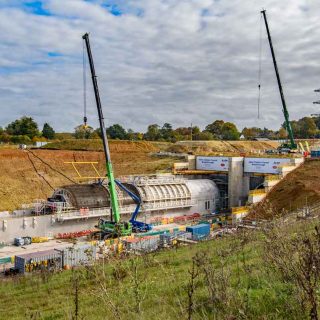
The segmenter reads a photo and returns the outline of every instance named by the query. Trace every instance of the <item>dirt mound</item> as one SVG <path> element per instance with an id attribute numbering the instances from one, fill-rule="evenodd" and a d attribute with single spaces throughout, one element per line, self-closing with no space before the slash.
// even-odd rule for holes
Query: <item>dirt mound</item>
<path id="1" fill-rule="evenodd" d="M 278 216 L 290 211 L 300 208 L 308 204 L 311 205 L 320 201 L 320 178 L 319 174 L 320 170 L 320 160 L 312 159 L 307 159 L 305 163 L 290 173 L 273 188 L 268 194 L 266 198 L 251 209 L 248 217 L 251 218 L 271 219 L 275 216 Z"/>
<path id="2" fill-rule="evenodd" d="M 44 146 L 44 149 L 71 150 L 92 151 L 103 151 L 103 147 L 101 139 L 68 139 L 70 140 L 65 140 L 57 142 L 50 143 Z M 144 141 L 138 141 L 116 140 L 110 140 L 109 143 L 110 151 L 113 152 L 155 152 L 159 150 L 159 148 L 150 142 Z"/>
<path id="3" fill-rule="evenodd" d="M 280 144 L 276 141 L 225 141 L 218 140 L 214 141 L 181 141 L 170 147 L 169 146 L 169 151 L 176 152 L 191 152 L 195 154 L 201 154 L 206 155 L 220 153 L 228 153 L 232 154 L 247 153 L 255 153 L 269 149 L 276 149 Z"/>
<path id="4" fill-rule="evenodd" d="M 54 188 L 71 183 L 71 181 L 80 181 L 76 179 L 77 175 L 71 165 L 64 162 L 73 161 L 98 161 L 97 168 L 101 175 L 105 175 L 105 162 L 103 152 L 95 152 L 59 150 L 31 150 L 31 152 L 19 150 L 0 149 L 0 211 L 18 209 L 25 203 L 30 203 L 35 199 L 45 199 L 51 195 Z M 150 155 L 145 150 L 150 148 L 148 144 L 138 144 L 142 151 L 132 151 L 120 152 L 132 148 L 131 143 L 124 143 L 118 152 L 111 148 L 111 156 L 116 176 L 135 174 L 143 174 L 154 173 L 157 171 L 170 171 L 175 160 L 172 158 L 157 158 Z M 88 165 L 79 165 L 79 170 L 83 176 L 95 176 L 93 169 Z"/>

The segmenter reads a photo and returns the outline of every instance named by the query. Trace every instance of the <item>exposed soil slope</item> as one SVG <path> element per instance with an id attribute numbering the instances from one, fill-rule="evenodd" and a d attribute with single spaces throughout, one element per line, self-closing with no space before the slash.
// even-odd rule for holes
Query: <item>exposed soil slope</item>
<path id="1" fill-rule="evenodd" d="M 99 161 L 97 168 L 102 176 L 105 172 L 104 157 L 102 152 L 97 152 L 54 150 L 30 150 L 35 154 L 22 150 L 0 149 L 0 211 L 9 210 L 20 208 L 23 203 L 30 203 L 35 199 L 45 199 L 52 194 L 52 189 L 49 184 L 54 188 L 64 185 L 72 183 L 71 181 L 53 169 L 60 171 L 72 180 L 76 180 L 76 173 L 70 164 L 64 164 L 68 161 Z M 116 176 L 135 174 L 143 174 L 154 173 L 159 170 L 163 170 L 167 171 L 171 169 L 174 159 L 170 158 L 161 159 L 151 156 L 148 152 L 134 149 L 131 145 L 131 150 L 123 148 L 122 144 L 119 148 L 112 144 L 111 149 L 111 155 Z M 89 165 L 82 165 L 79 170 L 83 176 L 92 176 L 96 174 Z M 38 157 L 53 167 L 51 168 L 36 157 Z"/>
<path id="2" fill-rule="evenodd" d="M 320 201 L 320 160 L 308 159 L 305 163 L 290 173 L 273 188 L 262 202 L 253 207 L 249 215 L 250 218 L 255 218 L 270 219 L 277 215 L 280 215 L 286 212 L 300 208 L 307 204 L 311 205 L 312 204 Z"/>
<path id="3" fill-rule="evenodd" d="M 204 154 L 227 153 L 233 154 L 246 153 L 254 153 L 260 150 L 262 151 L 268 149 L 276 149 L 280 144 L 276 141 L 262 141 L 264 142 L 256 141 L 223 141 L 218 140 L 214 141 L 182 141 L 178 142 L 169 148 L 173 152 L 192 152 L 196 154 Z"/>
<path id="4" fill-rule="evenodd" d="M 103 147 L 101 139 L 71 139 L 50 143 L 45 145 L 43 149 L 48 149 L 71 150 L 96 151 L 103 151 Z M 117 140 L 109 140 L 110 152 L 154 152 L 159 150 L 160 148 L 150 142 L 144 141 L 139 141 Z"/>

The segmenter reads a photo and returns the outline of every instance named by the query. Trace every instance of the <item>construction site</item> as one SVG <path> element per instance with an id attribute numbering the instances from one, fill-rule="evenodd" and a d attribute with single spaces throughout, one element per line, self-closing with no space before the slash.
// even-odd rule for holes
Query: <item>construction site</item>
<path id="1" fill-rule="evenodd" d="M 305 207 L 318 201 L 317 189 L 310 195 L 302 194 L 284 205 L 281 201 L 281 193 L 276 191 L 291 175 L 317 164 L 317 149 L 317 141 L 295 141 L 283 93 L 265 13 L 262 11 L 265 22 L 280 93 L 289 141 L 281 142 L 179 142 L 174 145 L 157 145 L 150 142 L 111 142 L 109 147 L 88 34 L 82 36 L 87 52 L 102 135 L 102 144 L 92 148 L 104 152 L 51 151 L 49 144 L 46 150 L 3 150 L 0 155 L 3 160 L 3 200 L 1 204 L 4 210 L 0 217 L 0 240 L 4 248 L 0 250 L 0 258 L 4 270 L 18 270 L 17 266 L 12 267 L 13 261 L 17 261 L 19 248 L 30 251 L 33 243 L 45 243 L 56 240 L 81 238 L 85 242 L 96 241 L 94 247 L 101 244 L 107 247 L 111 239 L 116 239 L 118 245 L 129 238 L 140 244 L 153 238 L 154 250 L 158 249 L 160 237 L 169 236 L 170 240 L 177 239 L 202 240 L 235 227 L 246 218 L 270 218 L 270 208 L 279 212 L 288 212 L 302 208 L 301 198 L 305 198 Z M 115 158 L 117 178 L 114 177 L 110 149 Z M 21 171 L 10 175 L 10 169 L 19 167 L 12 165 L 17 160 Z M 136 168 L 131 162 L 131 154 L 135 155 Z M 197 234 L 197 226 L 206 230 Z M 85 110 L 84 123 L 86 128 L 87 118 Z M 82 149 L 89 151 L 89 147 L 84 144 Z M 18 249 L 7 249 L 14 244 Z M 57 143 L 51 148 L 60 149 Z M 59 146 L 65 150 L 68 144 Z M 67 169 L 61 170 L 61 162 Z M 51 250 L 57 250 L 53 242 Z M 280 200 L 275 201 L 274 192 Z M 7 160 L 11 163 L 5 168 Z M 17 192 L 20 188 L 26 192 Z M 146 251 L 151 249 L 146 244 Z"/>
<path id="2" fill-rule="evenodd" d="M 81 301 L 96 319 L 104 319 L 96 307 L 92 309 L 93 299 L 102 299 L 109 317 L 113 319 L 149 319 L 156 316 L 149 306 L 143 315 L 142 307 L 149 298 L 154 306 L 157 289 L 161 291 L 166 304 L 187 305 L 188 319 L 210 319 L 214 313 L 216 319 L 247 319 L 245 314 L 251 314 L 248 318 L 267 319 L 270 314 L 270 305 L 279 303 L 278 295 L 290 290 L 277 278 L 268 278 L 273 272 L 265 271 L 265 284 L 259 283 L 260 270 L 254 263 L 263 264 L 262 254 L 271 242 L 296 234 L 311 234 L 319 220 L 320 210 L 320 139 L 296 139 L 291 124 L 278 69 L 265 9 L 261 13 L 265 25 L 280 97 L 287 139 L 262 141 L 190 141 L 167 142 L 114 140 L 108 138 L 100 98 L 97 78 L 88 33 L 83 34 L 84 53 L 89 64 L 97 112 L 91 114 L 98 119 L 101 139 L 74 139 L 50 142 L 41 148 L 6 146 L 0 148 L 0 264 L 1 280 L 16 279 L 22 286 L 38 274 L 40 281 L 37 285 L 50 294 L 68 286 L 63 274 L 70 275 L 76 317 L 62 314 L 63 307 L 56 311 L 44 301 L 45 308 L 55 315 L 52 319 L 78 319 L 79 283 L 83 285 L 82 292 L 94 292 L 93 298 Z M 255 296 L 264 297 L 269 305 L 260 313 L 250 313 L 249 298 L 258 305 L 262 302 Z M 24 317 L 32 319 L 42 319 L 39 302 L 34 309 L 27 301 L 28 309 Z M 160 317 L 173 313 L 167 319 L 175 319 L 186 314 L 158 305 Z M 199 318 L 191 316 L 197 312 L 193 302 L 194 293 L 200 285 L 209 286 L 207 290 L 198 291 Z M 126 309 L 121 301 L 127 285 L 133 292 L 129 299 L 131 307 Z M 272 294 L 262 286 L 273 281 L 280 286 Z M 225 300 L 230 308 L 230 317 L 220 318 Z M 222 270 L 230 273 L 216 275 L 214 268 L 209 267 L 211 259 Z M 318 304 L 313 304 L 310 319 L 316 320 Z M 50 287 L 49 274 L 57 278 L 57 286 Z M 298 308 L 292 307 L 292 319 L 299 319 Z M 264 257 L 276 260 L 276 254 L 270 250 Z M 228 294 L 235 286 L 241 298 Z M 276 319 L 287 318 L 284 314 L 274 310 Z M 11 293 L 4 294 L 3 304 L 13 297 Z M 320 268 L 318 259 L 311 268 Z M 85 112 L 83 126 L 87 127 L 87 116 Z M 163 284 L 157 270 L 163 272 Z M 65 303 L 58 297 L 59 307 Z M 208 291 L 210 298 L 203 298 Z M 170 282 L 175 286 L 168 290 Z"/>

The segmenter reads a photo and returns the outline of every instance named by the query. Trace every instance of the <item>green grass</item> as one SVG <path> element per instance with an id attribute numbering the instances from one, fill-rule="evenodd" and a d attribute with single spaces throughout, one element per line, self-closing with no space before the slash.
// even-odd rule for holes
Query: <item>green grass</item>
<path id="1" fill-rule="evenodd" d="M 79 305 L 80 319 L 187 319 L 188 289 L 193 257 L 200 254 L 204 256 L 201 265 L 211 265 L 213 284 L 218 300 L 211 302 L 204 274 L 200 272 L 195 281 L 194 299 L 194 313 L 192 319 L 307 319 L 295 294 L 293 284 L 283 282 L 278 273 L 273 271 L 264 258 L 264 238 L 262 234 L 254 232 L 248 236 L 242 237 L 237 235 L 201 243 L 197 245 L 162 251 L 142 257 L 131 257 L 124 259 L 113 259 L 104 266 L 99 264 L 89 269 L 79 269 L 51 275 L 46 282 L 40 275 L 29 276 L 2 281 L 0 289 L 0 319 L 71 319 L 74 311 L 74 283 L 71 279 L 76 276 L 80 278 Z M 121 270 L 122 279 L 115 277 L 115 270 Z M 105 284 L 106 290 L 102 295 L 101 283 Z M 137 299 L 141 302 L 140 312 L 137 307 Z M 292 228 L 292 234 L 296 232 L 297 228 Z"/>

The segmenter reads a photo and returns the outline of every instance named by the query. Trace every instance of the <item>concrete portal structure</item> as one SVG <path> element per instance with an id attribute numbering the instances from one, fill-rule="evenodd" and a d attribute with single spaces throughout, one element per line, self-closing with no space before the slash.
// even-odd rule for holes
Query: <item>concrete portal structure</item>
<path id="1" fill-rule="evenodd" d="M 289 172 L 304 162 L 304 158 L 266 158 L 234 157 L 200 156 L 188 155 L 188 162 L 174 164 L 173 171 L 175 174 L 193 178 L 210 179 L 216 182 L 219 188 L 220 194 L 220 209 L 225 209 L 234 207 L 243 206 L 256 201 L 256 198 L 262 198 L 261 193 L 257 196 L 250 191 L 254 190 L 267 188 L 267 192 L 277 182 Z M 225 179 L 221 179 L 221 176 L 225 176 Z"/>

